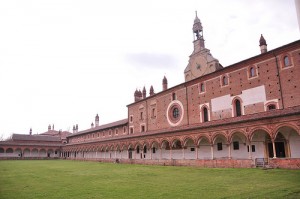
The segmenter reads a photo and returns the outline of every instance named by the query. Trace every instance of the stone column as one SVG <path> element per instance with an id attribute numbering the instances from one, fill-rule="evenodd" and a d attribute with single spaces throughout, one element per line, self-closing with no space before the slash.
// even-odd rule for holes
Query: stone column
<path id="1" fill-rule="evenodd" d="M 198 159 L 198 152 L 199 146 L 196 146 L 195 148 L 196 150 L 195 159 Z"/>
<path id="2" fill-rule="evenodd" d="M 171 161 L 172 158 L 172 147 L 170 147 L 170 150 L 169 155 Z"/>
<path id="3" fill-rule="evenodd" d="M 160 148 L 160 154 L 159 158 L 161 161 L 162 157 L 162 148 Z"/>
<path id="4" fill-rule="evenodd" d="M 213 161 L 214 157 L 214 154 L 213 143 L 211 146 L 211 158 Z"/>
<path id="5" fill-rule="evenodd" d="M 273 158 L 277 158 L 276 155 L 276 151 L 275 142 L 276 141 L 272 140 L 273 150 Z"/>
<path id="6" fill-rule="evenodd" d="M 182 151 L 182 156 L 184 160 L 185 158 L 185 151 L 183 146 Z"/>
<path id="7" fill-rule="evenodd" d="M 231 143 L 227 144 L 228 150 L 228 158 L 231 159 L 232 158 L 231 155 L 231 144 L 229 144 Z"/>
<path id="8" fill-rule="evenodd" d="M 250 140 L 249 142 L 249 146 L 248 144 L 249 148 L 249 153 L 248 151 L 249 155 L 249 159 L 252 159 L 252 144 Z"/>

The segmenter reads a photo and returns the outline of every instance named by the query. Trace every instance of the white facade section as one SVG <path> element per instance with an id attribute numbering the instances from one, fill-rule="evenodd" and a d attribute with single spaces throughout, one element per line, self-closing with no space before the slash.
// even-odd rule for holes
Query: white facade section
<path id="1" fill-rule="evenodd" d="M 243 102 L 243 106 L 249 105 L 262 102 L 266 102 L 266 96 L 265 87 L 263 84 L 262 86 L 256 87 L 242 91 L 242 95 L 237 95 L 241 98 Z M 218 111 L 227 110 L 232 108 L 232 100 L 235 96 L 225 95 L 223 96 L 211 99 L 212 109 L 213 112 Z"/>

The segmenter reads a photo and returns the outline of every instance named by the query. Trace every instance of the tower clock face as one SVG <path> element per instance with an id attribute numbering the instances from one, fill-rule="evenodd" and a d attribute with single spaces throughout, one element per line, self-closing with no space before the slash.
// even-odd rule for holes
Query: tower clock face
<path id="1" fill-rule="evenodd" d="M 204 74 L 207 67 L 207 63 L 205 58 L 203 57 L 196 57 L 191 63 L 191 70 L 192 74 L 194 77 L 198 77 Z"/>

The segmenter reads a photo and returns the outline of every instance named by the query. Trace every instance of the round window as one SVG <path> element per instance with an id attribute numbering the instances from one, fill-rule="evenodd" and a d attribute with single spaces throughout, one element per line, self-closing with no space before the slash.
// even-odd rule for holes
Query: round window
<path id="1" fill-rule="evenodd" d="M 167 117 L 168 121 L 171 126 L 175 126 L 179 124 L 183 118 L 183 107 L 181 103 L 177 100 L 176 100 L 169 104 L 167 111 Z"/>

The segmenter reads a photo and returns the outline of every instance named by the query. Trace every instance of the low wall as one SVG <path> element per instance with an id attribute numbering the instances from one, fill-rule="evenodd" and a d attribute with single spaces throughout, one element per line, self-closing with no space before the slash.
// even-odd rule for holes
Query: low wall
<path id="1" fill-rule="evenodd" d="M 204 160 L 200 159 L 196 160 L 182 160 L 174 159 L 170 160 L 166 159 L 159 160 L 141 159 L 119 159 L 117 162 L 116 159 L 80 159 L 76 158 L 78 159 L 71 159 L 74 160 L 84 160 L 88 161 L 109 162 L 117 163 L 134 164 L 154 165 L 171 166 L 193 166 L 197 167 L 216 168 L 250 168 L 254 167 L 253 162 L 252 160 L 248 159 L 241 159 L 237 160 L 233 159 L 216 159 L 212 160 L 208 159 Z"/>
<path id="2" fill-rule="evenodd" d="M 300 169 L 300 158 L 272 158 L 274 159 L 269 159 L 269 165 L 273 168 L 279 168 L 296 169 Z"/>

